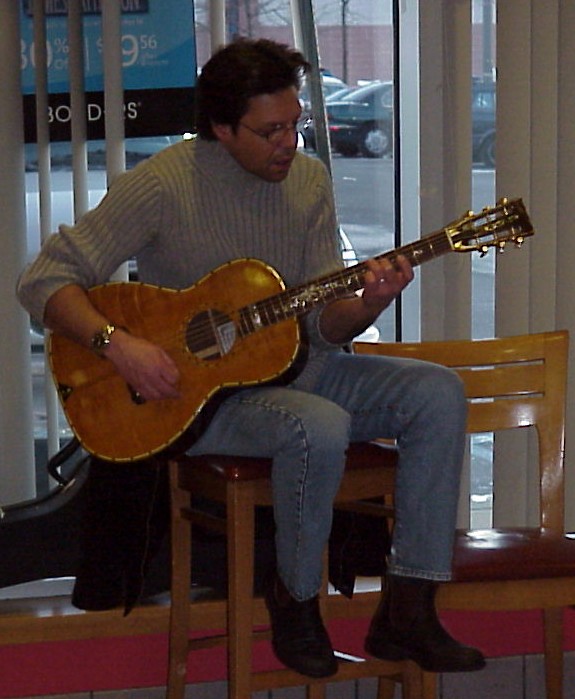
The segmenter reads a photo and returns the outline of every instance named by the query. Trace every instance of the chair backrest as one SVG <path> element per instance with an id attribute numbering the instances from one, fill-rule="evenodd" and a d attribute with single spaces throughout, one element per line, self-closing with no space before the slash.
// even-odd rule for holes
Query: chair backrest
<path id="1" fill-rule="evenodd" d="M 564 452 L 565 410 L 569 337 L 567 331 L 554 331 L 513 337 L 482 340 L 433 341 L 413 343 L 357 342 L 353 347 L 357 353 L 390 355 L 423 359 L 450 367 L 457 371 L 464 383 L 469 405 L 467 429 L 469 433 L 491 432 L 532 426 L 537 430 L 539 452 L 540 522 L 542 527 L 563 531 L 564 523 Z"/>

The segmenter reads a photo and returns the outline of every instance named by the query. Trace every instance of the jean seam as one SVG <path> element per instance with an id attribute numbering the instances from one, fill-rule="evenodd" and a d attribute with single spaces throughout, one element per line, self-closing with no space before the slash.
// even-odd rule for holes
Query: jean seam
<path id="1" fill-rule="evenodd" d="M 297 536 L 295 550 L 295 565 L 292 572 L 292 579 L 286 581 L 284 571 L 277 570 L 287 588 L 298 596 L 298 591 L 293 590 L 293 581 L 299 579 L 299 574 L 301 563 L 301 547 L 302 523 L 307 479 L 309 471 L 309 446 L 304 425 L 301 419 L 286 409 L 259 399 L 254 400 L 252 395 L 239 399 L 239 403 L 248 404 L 274 413 L 281 416 L 294 424 L 294 430 L 298 432 L 302 454 L 300 460 L 301 466 L 299 470 L 300 476 L 298 480 L 296 492 L 296 501 L 297 505 L 294 520 L 296 526 Z"/>

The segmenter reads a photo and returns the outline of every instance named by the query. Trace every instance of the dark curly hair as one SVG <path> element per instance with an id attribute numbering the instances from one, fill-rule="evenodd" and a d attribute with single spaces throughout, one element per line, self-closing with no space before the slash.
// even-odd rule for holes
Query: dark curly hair
<path id="1" fill-rule="evenodd" d="M 270 40 L 240 38 L 216 52 L 204 66 L 198 79 L 196 87 L 196 128 L 200 136 L 207 140 L 216 140 L 212 128 L 212 123 L 230 125 L 235 131 L 240 120 L 247 111 L 249 99 L 262 94 L 270 94 L 293 86 L 299 89 L 302 77 L 309 69 L 309 64 L 300 52 L 287 46 Z"/>

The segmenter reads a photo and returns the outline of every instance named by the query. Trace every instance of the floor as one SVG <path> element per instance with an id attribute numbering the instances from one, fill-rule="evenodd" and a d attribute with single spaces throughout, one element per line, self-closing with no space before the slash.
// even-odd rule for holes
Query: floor
<path id="1" fill-rule="evenodd" d="M 485 670 L 478 673 L 461 673 L 441 676 L 438 699 L 545 699 L 543 668 L 543 660 L 541 656 L 525 656 L 490 660 Z M 52 696 L 49 699 L 164 699 L 165 691 L 163 687 Z M 376 699 L 376 686 L 374 680 L 358 680 L 360 681 L 334 684 L 328 686 L 327 699 Z M 196 685 L 188 685 L 185 699 L 226 699 L 226 684 L 221 682 Z M 564 699 L 575 697 L 575 653 L 567 653 L 565 659 L 565 684 Z M 291 688 L 269 692 L 258 692 L 251 699 L 305 699 L 305 692 L 303 688 Z M 398 687 L 395 699 L 400 699 L 401 693 Z"/>

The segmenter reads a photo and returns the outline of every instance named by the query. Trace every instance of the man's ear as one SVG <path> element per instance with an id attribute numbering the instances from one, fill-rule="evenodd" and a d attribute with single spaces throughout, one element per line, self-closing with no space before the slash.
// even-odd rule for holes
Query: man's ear
<path id="1" fill-rule="evenodd" d="M 217 139 L 223 142 L 227 142 L 233 134 L 231 126 L 226 124 L 216 124 L 212 122 L 212 130 Z"/>

